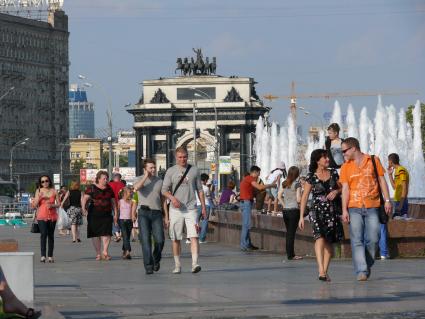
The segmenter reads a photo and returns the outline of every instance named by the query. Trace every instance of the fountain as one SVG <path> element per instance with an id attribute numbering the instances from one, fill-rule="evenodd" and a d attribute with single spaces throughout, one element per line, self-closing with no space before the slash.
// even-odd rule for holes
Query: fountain
<path id="1" fill-rule="evenodd" d="M 335 103 L 331 121 L 339 124 L 342 132 L 346 132 L 345 136 L 341 133 L 341 138 L 350 136 L 358 138 L 363 152 L 377 155 L 385 168 L 388 164 L 387 158 L 389 153 L 399 153 L 401 164 L 409 170 L 410 176 L 409 197 L 425 197 L 425 166 L 422 148 L 421 125 L 421 114 L 420 101 L 416 102 L 413 112 L 413 126 L 406 121 L 405 110 L 401 108 L 398 113 L 393 105 L 383 106 L 381 97 L 379 97 L 373 121 L 368 116 L 367 108 L 363 107 L 357 124 L 355 112 L 351 104 L 347 108 L 346 125 L 342 120 L 341 106 L 337 100 Z M 291 116 L 288 116 L 285 125 L 279 128 L 276 123 L 266 123 L 261 117 L 257 123 L 255 148 L 256 164 L 262 169 L 261 176 L 263 180 L 268 174 L 280 161 L 284 161 L 287 167 L 299 164 L 300 155 L 297 150 L 299 145 L 295 124 Z M 323 148 L 325 143 L 325 130 L 321 128 L 318 140 L 309 139 L 304 157 L 308 163 L 311 151 L 317 148 Z"/>

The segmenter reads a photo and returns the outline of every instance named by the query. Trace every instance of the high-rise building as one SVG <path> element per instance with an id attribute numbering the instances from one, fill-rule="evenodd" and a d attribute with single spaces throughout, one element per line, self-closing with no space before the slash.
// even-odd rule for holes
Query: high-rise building
<path id="1" fill-rule="evenodd" d="M 0 176 L 9 180 L 11 174 L 13 180 L 20 182 L 21 187 L 25 188 L 31 183 L 35 182 L 37 177 L 43 174 L 59 173 L 61 166 L 65 168 L 69 166 L 69 158 L 67 145 L 69 132 L 68 125 L 68 88 L 69 68 L 68 45 L 69 34 L 68 29 L 68 18 L 64 11 L 59 9 L 47 11 L 48 17 L 47 21 L 40 21 L 8 14 L 0 13 L 0 143 Z"/>
<path id="2" fill-rule="evenodd" d="M 87 94 L 85 90 L 81 89 L 77 84 L 71 84 L 69 94 L 69 138 L 76 138 L 83 136 L 87 138 L 94 138 L 95 133 L 94 118 L 94 105 L 92 102 L 88 102 L 87 98 Z"/>

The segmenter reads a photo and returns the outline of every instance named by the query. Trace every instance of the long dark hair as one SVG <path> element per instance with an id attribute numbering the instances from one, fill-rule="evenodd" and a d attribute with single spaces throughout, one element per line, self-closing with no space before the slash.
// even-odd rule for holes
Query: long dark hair
<path id="1" fill-rule="evenodd" d="M 315 149 L 311 154 L 309 167 L 309 171 L 312 173 L 315 173 L 318 167 L 318 165 L 317 163 L 322 157 L 327 156 L 327 151 L 323 149 Z"/>
<path id="2" fill-rule="evenodd" d="M 48 175 L 41 175 L 38 179 L 38 188 L 42 188 L 43 186 L 41 182 L 41 181 L 43 177 L 47 177 L 47 178 L 49 182 L 49 188 L 53 188 L 53 185 L 51 179 Z"/>
<path id="3" fill-rule="evenodd" d="M 282 184 L 282 188 L 290 188 L 293 183 L 299 176 L 300 172 L 299 168 L 295 166 L 291 166 L 288 171 L 288 176 Z"/>

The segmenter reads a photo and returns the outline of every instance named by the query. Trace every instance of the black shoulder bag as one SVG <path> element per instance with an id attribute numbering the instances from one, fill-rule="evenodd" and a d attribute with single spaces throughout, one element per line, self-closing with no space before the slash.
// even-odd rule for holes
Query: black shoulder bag
<path id="1" fill-rule="evenodd" d="M 183 181 L 186 177 L 189 171 L 192 166 L 189 164 L 186 169 L 184 173 L 174 189 L 172 193 L 173 197 L 182 183 Z M 167 205 L 168 207 L 168 211 L 171 203 L 171 201 L 170 200 Z"/>
<path id="2" fill-rule="evenodd" d="M 189 164 L 186 169 L 184 173 L 176 186 L 173 192 L 172 193 L 173 197 L 174 196 L 178 189 L 181 185 L 183 181 L 186 177 L 189 171 L 192 166 Z"/>
<path id="3" fill-rule="evenodd" d="M 385 202 L 383 198 L 380 184 L 378 174 L 374 155 L 371 155 L 372 162 L 374 169 L 375 174 L 378 185 L 379 194 L 380 198 L 380 206 L 378 212 L 380 224 L 387 224 L 389 218 L 385 211 Z"/>

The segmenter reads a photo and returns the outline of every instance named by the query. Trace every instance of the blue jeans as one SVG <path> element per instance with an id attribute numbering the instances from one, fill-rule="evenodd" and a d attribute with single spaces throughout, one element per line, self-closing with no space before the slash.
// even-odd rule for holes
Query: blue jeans
<path id="1" fill-rule="evenodd" d="M 251 221 L 251 216 L 252 202 L 248 200 L 242 200 L 241 202 L 242 224 L 241 234 L 240 247 L 242 249 L 246 249 L 250 247 L 251 245 L 250 233 Z"/>
<path id="2" fill-rule="evenodd" d="M 388 233 L 387 224 L 380 224 L 380 230 L 379 245 L 380 255 L 385 257 L 388 258 L 389 258 L 388 242 Z"/>
<path id="3" fill-rule="evenodd" d="M 381 224 L 380 229 L 380 235 L 379 244 L 380 254 L 381 256 L 390 257 L 389 253 L 388 244 L 388 231 L 387 224 Z M 400 202 L 394 201 L 393 204 L 394 209 L 393 218 L 397 216 L 402 216 L 407 215 L 408 211 L 408 200 L 407 197 L 403 203 L 403 206 L 399 212 L 397 212 L 400 206 Z"/>
<path id="4" fill-rule="evenodd" d="M 352 253 L 353 264 L 357 275 L 361 274 L 370 275 L 370 269 L 374 263 L 374 260 L 380 233 L 380 226 L 378 214 L 378 208 L 349 208 L 350 224 L 350 233 Z"/>
<path id="5" fill-rule="evenodd" d="M 201 231 L 200 229 L 199 240 L 201 241 L 205 241 L 206 239 L 208 227 L 208 222 L 210 214 L 211 208 L 210 206 L 206 206 L 206 215 L 207 215 L 205 219 L 202 217 L 202 207 L 200 206 L 198 206 L 197 211 L 198 209 L 198 213 L 197 220 L 200 221 Z"/>
<path id="6" fill-rule="evenodd" d="M 408 199 L 406 198 L 403 203 L 403 206 L 400 211 L 396 211 L 400 209 L 400 203 L 399 201 L 395 201 L 393 202 L 394 206 L 393 218 L 397 216 L 401 216 L 409 214 L 408 213 Z"/>
<path id="7" fill-rule="evenodd" d="M 138 213 L 139 235 L 139 239 L 141 243 L 142 249 L 144 266 L 146 270 L 152 270 L 154 265 L 160 262 L 165 239 L 164 235 L 163 220 L 162 212 L 159 210 L 147 210 L 140 208 Z M 153 251 L 152 253 L 152 236 L 154 240 Z"/>
<path id="8" fill-rule="evenodd" d="M 119 224 L 121 231 L 123 243 L 122 248 L 123 252 L 128 251 L 130 252 L 131 250 L 131 246 L 130 242 L 131 232 L 133 227 L 133 223 L 131 219 L 120 219 L 119 222 Z"/>

